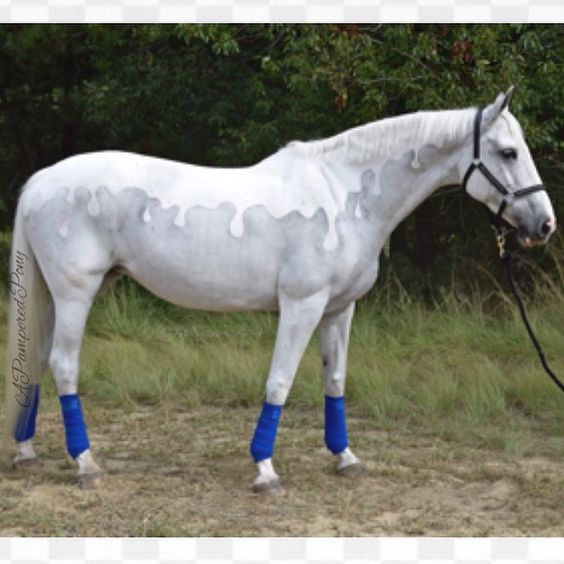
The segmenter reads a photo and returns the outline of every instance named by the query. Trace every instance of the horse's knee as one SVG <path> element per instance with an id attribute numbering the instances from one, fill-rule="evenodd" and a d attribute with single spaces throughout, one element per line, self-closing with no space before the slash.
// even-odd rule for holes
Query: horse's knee
<path id="1" fill-rule="evenodd" d="M 281 405 L 285 404 L 287 397 L 288 397 L 292 382 L 282 377 L 276 376 L 268 380 L 266 390 L 267 401 L 272 404 Z"/>
<path id="2" fill-rule="evenodd" d="M 332 371 L 331 373 L 325 374 L 324 379 L 324 383 L 325 391 L 326 395 L 333 397 L 340 397 L 344 395 L 345 381 L 345 374 L 341 371 Z"/>

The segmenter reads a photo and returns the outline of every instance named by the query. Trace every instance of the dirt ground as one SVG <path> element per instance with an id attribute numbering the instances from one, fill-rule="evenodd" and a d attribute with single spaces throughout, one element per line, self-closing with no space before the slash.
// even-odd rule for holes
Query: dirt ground
<path id="1" fill-rule="evenodd" d="M 255 409 L 207 407 L 182 411 L 161 406 L 129 412 L 103 409 L 87 412 L 93 451 L 106 472 L 102 484 L 95 490 L 80 490 L 76 484 L 74 465 L 65 458 L 63 433 L 59 415 L 55 410 L 40 414 L 37 448 L 43 463 L 33 471 L 17 472 L 4 464 L 0 473 L 0 536 L 26 535 L 79 536 L 379 536 L 410 535 L 453 536 L 560 536 L 564 534 L 564 463 L 540 457 L 515 457 L 499 451 L 470 448 L 405 431 L 374 431 L 366 421 L 350 417 L 349 432 L 353 446 L 369 470 L 368 476 L 353 479 L 336 476 L 334 462 L 323 446 L 321 417 L 293 407 L 284 413 L 277 445 L 276 465 L 286 491 L 280 498 L 251 493 L 250 485 L 256 473 L 248 455 L 248 442 L 257 414 Z"/>

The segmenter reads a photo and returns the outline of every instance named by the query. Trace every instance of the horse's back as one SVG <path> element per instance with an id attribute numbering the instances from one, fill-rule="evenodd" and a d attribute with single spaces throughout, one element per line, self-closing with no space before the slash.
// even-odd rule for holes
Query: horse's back
<path id="1" fill-rule="evenodd" d="M 282 151 L 252 166 L 236 168 L 207 167 L 134 153 L 118 151 L 101 151 L 72 156 L 39 171 L 30 178 L 24 189 L 24 197 L 27 192 L 26 212 L 37 209 L 61 191 L 67 192 L 67 199 L 71 199 L 75 191 L 85 188 L 95 197 L 97 191 L 103 189 L 114 195 L 126 189 L 135 188 L 144 192 L 150 199 L 158 199 L 163 208 L 178 207 L 179 216 L 195 207 L 216 208 L 224 203 L 231 203 L 237 208 L 238 216 L 233 228 L 235 232 L 241 229 L 240 222 L 242 213 L 252 206 L 264 206 L 274 217 L 282 217 L 296 210 L 310 217 L 317 208 L 327 206 L 326 195 L 322 188 L 323 177 L 316 167 L 303 160 L 287 159 Z M 176 217 L 177 223 L 183 223 L 183 217 Z"/>
<path id="2" fill-rule="evenodd" d="M 33 191 L 33 196 L 29 198 L 29 206 L 36 209 L 62 189 L 72 192 L 81 187 L 93 192 L 99 188 L 106 188 L 113 195 L 124 189 L 133 187 L 144 190 L 151 196 L 164 199 L 166 204 L 174 196 L 181 199 L 182 194 L 172 193 L 179 188 L 187 194 L 192 193 L 207 184 L 219 184 L 220 180 L 219 176 L 242 176 L 246 169 L 217 169 L 124 151 L 100 151 L 71 156 L 39 171 L 30 178 L 24 188 L 24 193 Z"/>

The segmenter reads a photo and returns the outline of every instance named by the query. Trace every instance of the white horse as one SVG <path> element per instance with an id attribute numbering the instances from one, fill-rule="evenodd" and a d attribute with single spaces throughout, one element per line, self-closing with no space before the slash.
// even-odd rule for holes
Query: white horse
<path id="1" fill-rule="evenodd" d="M 278 330 L 266 388 L 266 399 L 250 448 L 258 470 L 254 491 L 278 491 L 281 485 L 272 463 L 277 426 L 301 358 L 314 330 L 319 326 L 325 395 L 325 440 L 342 473 L 354 473 L 363 467 L 348 446 L 344 402 L 347 348 L 355 303 L 376 281 L 380 251 L 393 229 L 430 194 L 445 184 L 461 183 L 471 162 L 476 108 L 419 113 L 369 123 L 324 140 L 292 143 L 254 166 L 236 169 L 205 168 L 126 152 L 98 152 L 73 156 L 34 174 L 23 188 L 16 215 L 11 264 L 11 309 L 6 381 L 7 431 L 17 442 L 16 467 L 37 461 L 32 444 L 41 376 L 50 365 L 62 405 L 68 452 L 77 461 L 79 482 L 87 486 L 100 480 L 100 470 L 91 453 L 78 395 L 79 352 L 89 310 L 97 293 L 112 279 L 123 272 L 160 297 L 183 307 L 223 311 L 246 310 L 280 310 Z M 501 95 L 480 114 L 478 136 L 483 161 L 510 194 L 541 182 L 517 121 L 507 108 L 509 94 Z M 517 229 L 523 245 L 545 242 L 556 227 L 554 213 L 547 192 L 538 190 L 517 199 L 507 198 L 482 174 L 467 175 L 466 192 L 496 212 L 504 200 L 503 219 Z"/>

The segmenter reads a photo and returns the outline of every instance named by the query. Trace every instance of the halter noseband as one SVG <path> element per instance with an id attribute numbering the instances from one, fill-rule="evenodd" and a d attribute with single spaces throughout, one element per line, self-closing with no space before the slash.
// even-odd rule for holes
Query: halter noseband
<path id="1" fill-rule="evenodd" d="M 475 115 L 474 126 L 473 162 L 469 166 L 463 178 L 462 187 L 466 191 L 467 183 L 472 174 L 476 169 L 480 171 L 491 184 L 504 196 L 501 203 L 497 214 L 491 213 L 493 223 L 495 228 L 498 233 L 501 229 L 502 216 L 507 207 L 512 204 L 515 199 L 526 196 L 538 191 L 547 190 L 543 184 L 539 184 L 514 191 L 509 191 L 494 175 L 481 160 L 481 152 L 480 147 L 482 115 L 483 111 L 480 107 Z"/>

